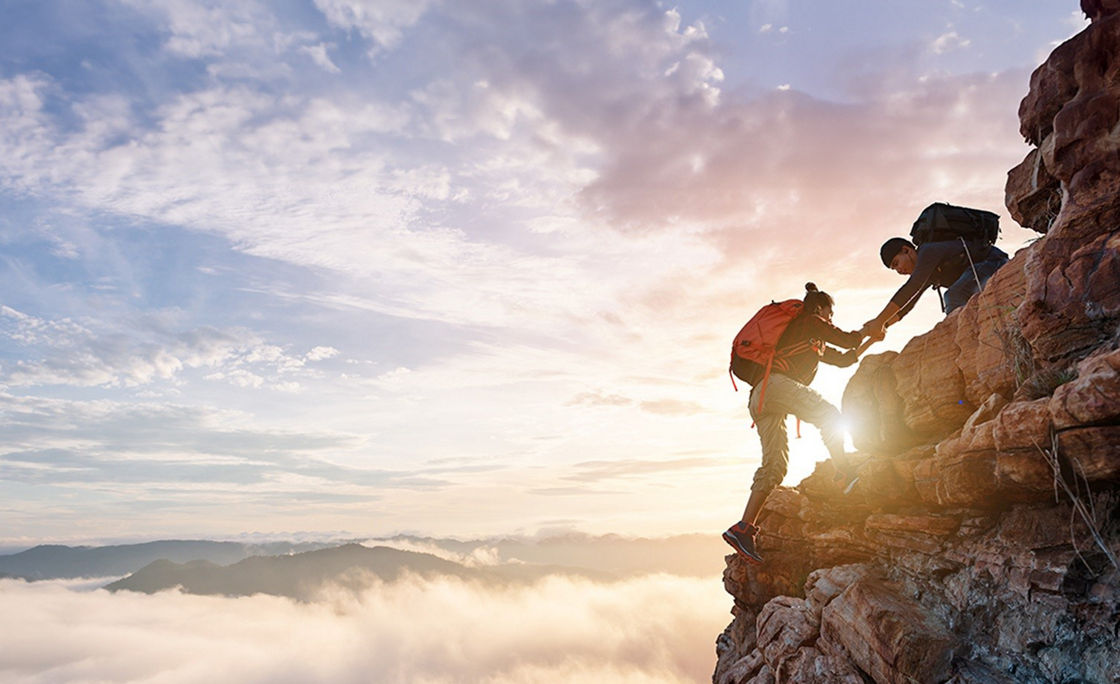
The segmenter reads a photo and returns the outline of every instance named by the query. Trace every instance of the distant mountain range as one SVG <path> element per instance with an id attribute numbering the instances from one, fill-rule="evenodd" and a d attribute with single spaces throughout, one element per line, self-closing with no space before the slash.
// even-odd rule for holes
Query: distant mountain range
<path id="1" fill-rule="evenodd" d="M 727 549 L 717 535 L 681 535 L 657 539 L 633 539 L 613 535 L 595 536 L 576 533 L 542 538 L 495 538 L 464 541 L 404 535 L 366 541 L 367 546 L 339 542 L 290 542 L 250 543 L 197 540 L 168 540 L 137 544 L 88 547 L 45 545 L 0 557 L 0 577 L 39 580 L 130 576 L 109 586 L 115 589 L 154 591 L 181 585 L 188 592 L 238 595 L 261 592 L 302 598 L 327 580 L 345 585 L 351 568 L 355 577 L 372 575 L 391 582 L 405 572 L 426 576 L 441 574 L 484 581 L 526 581 L 556 573 L 606 579 L 653 573 L 719 578 Z"/>
<path id="2" fill-rule="evenodd" d="M 429 545 L 454 554 L 465 556 L 481 551 L 492 552 L 503 561 L 571 566 L 592 569 L 617 575 L 630 575 L 656 573 L 701 577 L 721 576 L 724 566 L 724 556 L 731 552 L 717 532 L 710 534 L 690 534 L 653 538 L 632 538 L 615 535 L 593 535 L 574 533 L 536 538 L 510 537 L 463 541 L 404 535 L 376 540 L 391 545 L 395 543 L 404 544 Z"/>
<path id="3" fill-rule="evenodd" d="M 261 593 L 289 597 L 300 600 L 312 600 L 327 585 L 357 592 L 367 586 L 373 577 L 388 582 L 399 580 L 407 574 L 427 578 L 440 576 L 472 580 L 490 584 L 522 583 L 557 574 L 572 575 L 603 581 L 614 577 L 583 569 L 521 564 L 511 564 L 472 568 L 433 555 L 380 546 L 372 548 L 353 543 L 335 547 L 290 555 L 251 557 L 225 567 L 206 561 L 193 561 L 181 564 L 163 560 L 156 561 L 129 576 L 105 586 L 112 591 L 126 590 L 150 593 L 178 587 L 186 593 L 234 596 L 243 596 Z"/>
<path id="4" fill-rule="evenodd" d="M 0 575 L 32 580 L 61 579 L 120 576 L 133 572 L 157 560 L 180 562 L 204 560 L 220 564 L 233 563 L 252 556 L 285 554 L 318 549 L 338 544 L 280 542 L 257 544 L 195 540 L 165 540 L 138 544 L 89 547 L 85 546 L 42 545 L 17 553 L 0 556 Z"/>

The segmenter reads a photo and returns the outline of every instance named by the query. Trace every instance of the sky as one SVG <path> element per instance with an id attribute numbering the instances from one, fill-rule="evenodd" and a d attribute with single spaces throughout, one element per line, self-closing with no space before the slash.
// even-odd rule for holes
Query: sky
<path id="1" fill-rule="evenodd" d="M 762 303 L 801 296 L 807 280 L 836 297 L 835 323 L 852 330 L 877 313 L 901 282 L 878 261 L 878 244 L 907 230 L 924 205 L 944 201 L 998 211 L 1009 253 L 1031 240 L 1002 207 L 1006 173 L 1030 151 L 1018 133 L 1017 110 L 1033 70 L 1055 46 L 1086 26 L 1075 1 L 878 0 L 800 1 L 509 0 L 39 1 L 6 0 L 0 40 L 0 547 L 191 537 L 228 538 L 377 536 L 405 532 L 459 537 L 566 530 L 646 536 L 720 530 L 739 517 L 760 451 L 740 392 L 734 392 L 725 369 L 730 339 Z M 872 351 L 896 349 L 941 318 L 935 297 L 929 296 Z M 814 430 L 793 443 L 790 484 L 826 455 Z M 852 371 L 822 369 L 814 386 L 836 404 Z"/>

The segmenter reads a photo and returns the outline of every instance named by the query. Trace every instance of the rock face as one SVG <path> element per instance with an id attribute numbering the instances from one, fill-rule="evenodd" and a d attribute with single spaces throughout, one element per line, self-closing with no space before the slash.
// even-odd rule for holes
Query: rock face
<path id="1" fill-rule="evenodd" d="M 1035 72 L 1020 109 L 1021 133 L 1036 147 L 1008 176 L 1006 203 L 1016 221 L 1044 235 L 996 273 L 982 292 L 900 352 L 865 357 L 845 392 L 843 409 L 853 427 L 853 441 L 867 460 L 851 493 L 838 491 L 828 462 L 794 488 L 780 488 L 770 497 L 761 517 L 758 545 L 767 563 L 755 567 L 730 554 L 723 580 L 734 601 L 732 622 L 717 641 L 718 664 L 712 681 L 722 684 L 785 682 L 1120 682 L 1120 131 L 1120 1 L 1082 2 L 1093 24 L 1055 50 Z"/>

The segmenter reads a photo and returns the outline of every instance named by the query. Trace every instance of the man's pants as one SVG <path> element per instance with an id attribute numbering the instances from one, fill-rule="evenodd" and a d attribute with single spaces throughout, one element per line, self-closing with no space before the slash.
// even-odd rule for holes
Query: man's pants
<path id="1" fill-rule="evenodd" d="M 965 304 L 973 294 L 978 292 L 999 267 L 1008 262 L 1009 258 L 1007 254 L 993 245 L 984 261 L 975 263 L 975 275 L 970 264 L 964 272 L 945 292 L 945 313 L 947 314 Z"/>
<path id="2" fill-rule="evenodd" d="M 749 402 L 750 414 L 758 430 L 762 447 L 762 464 L 755 473 L 751 490 L 768 493 L 780 484 L 785 477 L 788 465 L 788 437 L 786 427 L 787 415 L 792 414 L 804 421 L 817 427 L 830 454 L 839 464 L 844 462 L 844 436 L 840 411 L 812 389 L 784 375 L 771 373 L 760 410 L 758 404 L 762 383 L 752 389 Z"/>

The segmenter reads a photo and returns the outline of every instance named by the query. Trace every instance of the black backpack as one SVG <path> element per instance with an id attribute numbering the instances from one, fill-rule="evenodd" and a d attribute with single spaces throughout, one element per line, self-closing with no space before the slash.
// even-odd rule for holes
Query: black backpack
<path id="1" fill-rule="evenodd" d="M 999 234 L 998 214 L 988 211 L 957 206 L 944 203 L 934 203 L 925 208 L 914 223 L 910 234 L 912 243 L 917 247 L 925 243 L 954 240 L 962 237 L 969 243 L 981 242 L 993 246 Z"/>

